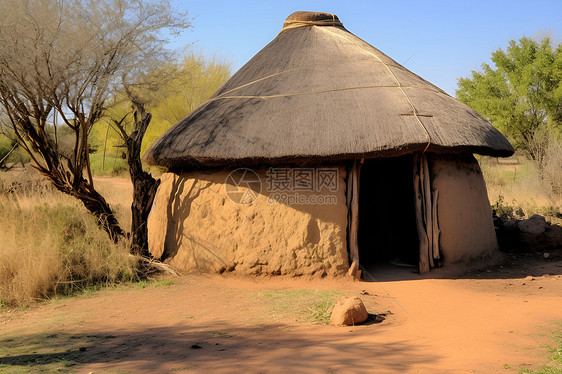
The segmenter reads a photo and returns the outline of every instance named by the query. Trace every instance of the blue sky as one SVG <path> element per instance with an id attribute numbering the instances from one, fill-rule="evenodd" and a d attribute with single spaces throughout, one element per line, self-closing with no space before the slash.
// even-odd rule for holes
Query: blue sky
<path id="1" fill-rule="evenodd" d="M 471 70 L 478 70 L 483 62 L 488 62 L 492 52 L 498 48 L 505 49 L 508 41 L 525 36 L 535 37 L 550 33 L 558 44 L 562 39 L 562 1 L 531 0 L 523 1 L 396 1 L 295 1 L 291 0 L 274 2 L 246 0 L 231 1 L 199 0 L 190 1 L 172 0 L 175 7 L 181 10 L 187 10 L 192 19 L 193 28 L 175 42 L 174 47 L 191 43 L 192 48 L 200 50 L 206 55 L 215 55 L 233 63 L 233 72 L 237 70 L 278 34 L 286 17 L 296 10 L 324 11 L 336 14 L 348 30 L 377 48 L 410 70 L 443 89 L 454 97 L 458 77 L 469 77 Z"/>

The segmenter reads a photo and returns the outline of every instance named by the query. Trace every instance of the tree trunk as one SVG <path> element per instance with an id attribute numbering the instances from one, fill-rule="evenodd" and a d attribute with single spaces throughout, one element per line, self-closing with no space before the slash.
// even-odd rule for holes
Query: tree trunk
<path id="1" fill-rule="evenodd" d="M 72 196 L 80 200 L 88 211 L 96 217 L 99 226 L 108 233 L 109 237 L 116 243 L 126 235 L 120 226 L 111 208 L 102 195 L 95 190 L 92 184 L 82 177 L 76 177 L 80 178 L 72 185 L 62 178 L 62 174 L 58 172 L 58 169 L 48 169 L 34 165 L 38 171 L 49 179 L 55 188 L 64 193 Z"/>
<path id="2" fill-rule="evenodd" d="M 35 123 L 29 118 L 23 118 L 19 119 L 11 118 L 12 126 L 19 143 L 32 159 L 34 166 L 40 173 L 48 178 L 56 189 L 64 193 L 75 197 L 81 201 L 89 212 L 95 216 L 101 228 L 106 231 L 114 242 L 118 242 L 125 235 L 108 203 L 95 189 L 91 180 L 87 181 L 83 176 L 83 170 L 69 159 L 65 158 L 59 153 L 55 143 L 50 142 L 44 130 L 44 119 L 47 115 L 35 117 Z M 85 152 L 84 144 L 76 143 L 74 147 L 74 153 Z M 78 135 L 79 131 L 74 129 Z M 43 160 L 44 164 L 39 161 Z"/>
<path id="3" fill-rule="evenodd" d="M 142 171 L 133 177 L 134 173 L 131 168 L 131 178 L 133 181 L 134 190 L 133 195 L 133 202 L 131 208 L 132 213 L 131 236 L 131 240 L 130 249 L 131 253 L 148 257 L 149 256 L 148 245 L 148 234 L 147 223 L 148 217 L 160 180 L 156 180 L 148 173 Z"/>
<path id="4" fill-rule="evenodd" d="M 77 190 L 72 192 L 72 195 L 79 199 L 83 203 L 87 210 L 97 218 L 99 226 L 105 231 L 106 231 L 112 240 L 117 243 L 121 239 L 125 237 L 125 233 L 120 226 L 111 208 L 102 195 L 97 192 L 91 185 L 84 180 L 83 179 Z"/>
<path id="5" fill-rule="evenodd" d="M 126 138 L 127 152 L 127 157 L 130 175 L 134 190 L 133 193 L 133 202 L 131 207 L 132 213 L 131 238 L 130 249 L 131 253 L 143 256 L 149 257 L 147 220 L 160 180 L 157 180 L 148 173 L 143 170 L 140 156 L 142 140 L 152 117 L 150 113 L 146 113 L 142 104 L 133 104 L 136 110 L 134 117 L 135 125 L 135 130 Z"/>

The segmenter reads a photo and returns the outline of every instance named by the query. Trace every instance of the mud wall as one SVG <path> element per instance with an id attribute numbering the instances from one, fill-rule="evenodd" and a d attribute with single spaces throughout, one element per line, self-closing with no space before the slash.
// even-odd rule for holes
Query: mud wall
<path id="1" fill-rule="evenodd" d="M 284 191 L 285 195 L 271 188 L 267 169 L 254 170 L 255 176 L 259 177 L 259 183 L 242 183 L 228 171 L 169 173 L 163 175 L 148 221 L 149 248 L 154 257 L 162 257 L 165 262 L 185 271 L 218 272 L 230 271 L 248 274 L 333 275 L 345 274 L 348 267 L 348 260 L 346 240 L 347 212 L 345 194 L 345 169 L 337 167 L 337 189 L 317 191 Z M 301 197 L 298 203 L 282 199 L 283 196 L 294 199 L 295 194 Z"/>
<path id="2" fill-rule="evenodd" d="M 437 205 L 439 226 L 441 231 L 440 240 L 440 247 L 445 263 L 457 262 L 486 257 L 493 254 L 498 248 L 492 217 L 491 208 L 487 195 L 485 183 L 478 163 L 472 155 L 464 156 L 454 156 L 434 155 L 428 157 L 432 183 L 432 189 L 439 189 L 438 207 Z"/>

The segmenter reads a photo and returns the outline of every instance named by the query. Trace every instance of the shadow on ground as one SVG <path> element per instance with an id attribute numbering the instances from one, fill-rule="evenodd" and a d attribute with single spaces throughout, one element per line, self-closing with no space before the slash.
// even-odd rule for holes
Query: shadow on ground
<path id="1" fill-rule="evenodd" d="M 473 263 L 458 265 L 453 264 L 431 270 L 427 273 L 420 275 L 415 267 L 409 267 L 396 266 L 386 262 L 381 262 L 360 267 L 364 273 L 363 280 L 369 282 L 404 281 L 426 279 L 521 279 L 529 276 L 539 277 L 545 274 L 554 275 L 562 275 L 562 250 L 552 253 L 548 259 L 543 258 L 542 253 L 536 254 L 516 254 L 504 253 L 496 259 L 487 261 L 478 261 Z"/>
<path id="2" fill-rule="evenodd" d="M 422 355 L 418 351 L 424 347 L 413 341 L 393 341 L 382 344 L 372 339 L 365 339 L 365 335 L 380 334 L 376 326 L 354 327 L 356 334 L 350 334 L 350 328 L 335 330 L 326 326 L 318 326 L 325 330 L 312 334 L 304 334 L 297 328 L 280 325 L 265 325 L 258 327 L 233 327 L 226 324 L 215 324 L 207 330 L 186 325 L 176 326 L 139 328 L 138 332 L 98 332 L 92 335 L 63 333 L 14 336 L 0 339 L 1 352 L 0 361 L 0 371 L 28 369 L 33 371 L 46 370 L 75 370 L 86 364 L 88 370 L 126 369 L 135 372 L 161 372 L 191 370 L 211 370 L 215 372 L 265 372 L 269 371 L 302 372 L 352 370 L 356 372 L 371 372 L 377 367 L 395 371 L 406 371 L 413 366 L 425 365 L 440 359 L 437 355 Z M 267 334 L 259 334 L 267 329 Z"/>

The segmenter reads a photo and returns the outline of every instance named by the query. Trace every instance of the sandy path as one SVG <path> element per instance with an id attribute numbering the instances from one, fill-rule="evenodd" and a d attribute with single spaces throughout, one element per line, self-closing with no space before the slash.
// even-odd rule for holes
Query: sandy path
<path id="1" fill-rule="evenodd" d="M 99 341 L 86 346 L 77 371 L 99 373 L 119 370 L 136 373 L 171 372 L 247 372 L 276 373 L 280 372 L 433 373 L 476 373 L 515 372 L 522 367 L 536 367 L 546 362 L 547 352 L 539 345 L 551 343 L 546 335 L 562 317 L 562 261 L 543 262 L 534 259 L 528 267 L 515 266 L 470 274 L 463 279 L 438 271 L 424 277 L 409 273 L 383 270 L 373 272 L 380 282 L 356 282 L 346 279 L 313 280 L 282 278 L 240 278 L 229 276 L 188 275 L 169 286 L 103 291 L 92 297 L 82 297 L 46 304 L 27 310 L 1 314 L 0 335 L 7 336 L 32 336 L 44 333 L 55 334 L 72 339 L 75 334 L 90 334 L 100 337 Z M 371 313 L 391 312 L 381 324 L 350 327 L 318 326 L 286 316 L 271 315 L 256 296 L 257 292 L 273 289 L 299 289 L 303 288 L 336 289 L 351 295 L 361 295 Z M 503 364 L 508 364 L 512 369 L 506 370 Z M 202 348 L 193 349 L 194 343 Z"/>

